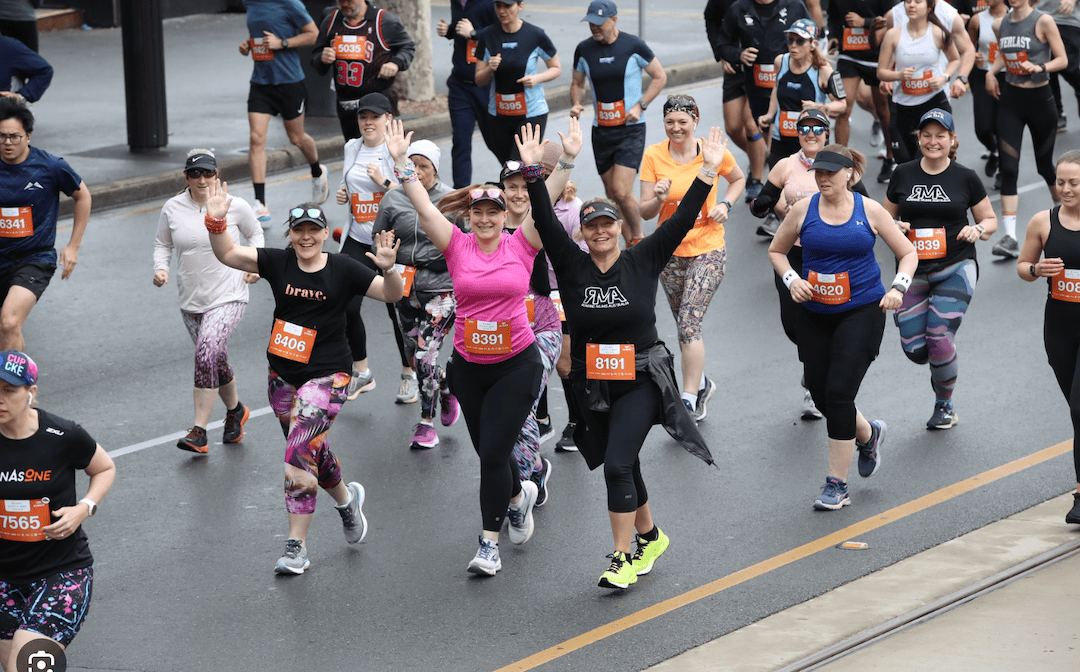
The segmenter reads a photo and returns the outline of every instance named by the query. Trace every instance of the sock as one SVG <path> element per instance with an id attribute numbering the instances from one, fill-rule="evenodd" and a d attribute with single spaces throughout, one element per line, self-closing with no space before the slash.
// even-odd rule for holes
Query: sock
<path id="1" fill-rule="evenodd" d="M 348 494 L 349 492 L 349 497 L 348 501 L 344 504 L 339 505 L 335 505 L 335 508 L 342 510 L 347 509 L 351 504 L 353 500 L 353 495 L 352 490 L 347 488 Z"/>
<path id="2" fill-rule="evenodd" d="M 265 182 L 263 183 L 253 183 L 255 194 L 255 199 L 264 204 L 266 204 L 265 195 Z"/>
<path id="3" fill-rule="evenodd" d="M 705 389 L 707 385 L 707 381 L 706 377 L 704 373 L 702 373 L 699 384 L 699 391 Z"/>
<path id="4" fill-rule="evenodd" d="M 424 420 L 423 417 L 420 421 L 420 424 L 422 424 L 433 427 L 433 420 Z"/>
<path id="5" fill-rule="evenodd" d="M 1017 217 L 1015 213 L 1013 214 L 1003 214 L 1002 218 L 1006 234 L 1016 240 L 1016 221 Z"/>
<path id="6" fill-rule="evenodd" d="M 317 178 L 321 177 L 323 173 L 322 168 L 318 161 L 310 164 L 312 178 Z"/>
<path id="7" fill-rule="evenodd" d="M 653 529 L 646 533 L 639 533 L 639 536 L 646 541 L 650 542 L 658 540 L 659 534 L 659 529 L 654 525 Z"/>
<path id="8" fill-rule="evenodd" d="M 696 394 L 683 392 L 681 395 L 682 399 L 690 403 L 692 407 L 696 406 L 697 396 Z"/>

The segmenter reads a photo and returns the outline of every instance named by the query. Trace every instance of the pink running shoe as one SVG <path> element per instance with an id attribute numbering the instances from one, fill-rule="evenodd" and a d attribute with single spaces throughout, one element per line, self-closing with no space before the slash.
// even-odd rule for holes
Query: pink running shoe
<path id="1" fill-rule="evenodd" d="M 430 449 L 435 447 L 439 442 L 439 438 L 433 426 L 421 422 L 416 424 L 414 428 L 414 435 L 409 449 Z"/>
<path id="2" fill-rule="evenodd" d="M 452 393 L 447 392 L 445 393 L 440 393 L 440 402 L 441 408 L 440 419 L 443 426 L 451 426 L 455 424 L 460 416 L 460 408 L 458 400 Z"/>

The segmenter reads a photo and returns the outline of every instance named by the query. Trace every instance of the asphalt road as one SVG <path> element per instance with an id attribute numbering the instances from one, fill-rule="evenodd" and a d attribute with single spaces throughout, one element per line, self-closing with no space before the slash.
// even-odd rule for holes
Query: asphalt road
<path id="1" fill-rule="evenodd" d="M 465 572 L 479 529 L 477 462 L 463 423 L 440 431 L 441 446 L 425 453 L 407 450 L 418 407 L 395 405 L 397 358 L 384 308 L 364 302 L 377 389 L 345 405 L 330 435 L 346 479 L 365 484 L 370 531 L 363 544 L 346 546 L 328 497 L 322 496 L 308 540 L 313 568 L 301 577 L 279 578 L 272 571 L 287 536 L 282 493 L 283 440 L 275 419 L 264 413 L 249 420 L 243 444 L 224 447 L 217 428 L 209 457 L 193 457 L 172 447 L 191 422 L 192 347 L 175 305 L 175 287 L 153 288 L 151 254 L 160 201 L 93 216 L 73 278 L 54 281 L 28 322 L 26 346 L 41 366 L 40 403 L 50 411 L 78 421 L 117 458 L 118 480 L 97 516 L 86 524 L 96 560 L 97 584 L 88 621 L 69 651 L 70 669 L 162 672 L 194 670 L 526 670 L 639 669 L 1072 488 L 1070 455 L 1039 462 L 997 480 L 985 472 L 1071 438 L 1069 415 L 1046 362 L 1040 335 L 1044 288 L 1019 281 L 1013 264 L 992 261 L 989 243 L 979 243 L 981 274 L 976 296 L 958 337 L 960 372 L 955 400 L 961 423 L 949 432 L 929 433 L 923 427 L 934 406 L 927 369 L 907 362 L 892 323 L 857 400 L 865 415 L 889 422 L 881 472 L 867 481 L 851 473 L 853 506 L 832 514 L 811 510 L 826 470 L 825 423 L 798 420 L 801 393 L 796 352 L 781 331 L 766 241 L 753 233 L 758 223 L 739 205 L 728 225 L 728 272 L 705 320 L 708 372 L 720 385 L 702 428 L 720 468 L 708 467 L 676 446 L 660 428 L 652 431 L 641 456 L 656 519 L 673 543 L 652 574 L 621 594 L 594 585 L 612 548 L 601 472 L 589 472 L 580 456 L 543 451 L 554 463 L 550 502 L 537 513 L 537 531 L 527 546 L 502 545 L 504 569 L 495 579 L 475 579 Z M 259 283 L 229 349 L 242 399 L 254 409 L 265 409 L 265 351 L 272 310 L 269 289 Z M 858 538 L 871 546 L 864 552 L 798 549 L 861 521 L 877 527 Z M 980 474 L 987 484 L 901 517 L 895 508 Z M 307 177 L 298 172 L 274 180 L 269 187 L 280 207 L 308 199 Z M 720 86 L 709 81 L 691 90 L 704 110 L 702 124 L 719 123 Z M 587 143 L 574 176 L 584 197 L 602 192 Z M 1020 222 L 1050 203 L 1043 185 L 1021 194 Z M 962 129 L 960 161 L 982 169 L 973 133 Z M 557 380 L 550 396 L 553 420 L 560 429 L 567 418 Z M 674 325 L 659 296 L 660 337 L 675 347 Z M 859 113 L 851 143 L 867 151 L 869 117 Z M 1037 181 L 1028 140 L 1021 168 L 1021 187 Z M 658 112 L 649 114 L 649 142 L 663 138 Z M 1057 153 L 1080 146 L 1073 133 L 1059 136 Z M 476 173 L 495 176 L 495 160 L 483 155 Z M 879 244 L 879 260 L 887 277 L 894 271 L 887 249 Z M 970 120 L 971 100 L 957 103 L 957 120 Z M 551 131 L 567 126 L 563 112 L 552 114 Z M 441 139 L 443 171 L 449 173 L 449 144 Z M 250 199 L 250 185 L 237 184 L 233 192 Z M 346 211 L 329 208 L 339 222 Z"/>

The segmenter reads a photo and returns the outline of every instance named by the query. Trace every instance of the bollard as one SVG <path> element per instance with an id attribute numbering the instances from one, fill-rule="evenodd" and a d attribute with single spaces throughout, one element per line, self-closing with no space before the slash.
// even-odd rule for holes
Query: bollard
<path id="1" fill-rule="evenodd" d="M 152 151 L 166 146 L 168 138 L 166 104 L 162 14 L 161 0 L 120 0 L 128 140 L 130 151 L 136 153 Z"/>

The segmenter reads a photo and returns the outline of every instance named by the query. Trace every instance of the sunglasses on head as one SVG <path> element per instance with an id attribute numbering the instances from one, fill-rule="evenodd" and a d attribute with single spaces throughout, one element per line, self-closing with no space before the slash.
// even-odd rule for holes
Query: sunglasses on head
<path id="1" fill-rule="evenodd" d="M 290 210 L 290 219 L 293 220 L 303 217 L 305 214 L 309 217 L 315 218 L 321 221 L 325 220 L 323 213 L 319 208 L 310 208 L 306 209 L 297 207 Z"/>
<path id="2" fill-rule="evenodd" d="M 789 36 L 787 39 L 787 44 L 797 46 L 804 46 L 809 40 L 806 38 Z"/>
<path id="3" fill-rule="evenodd" d="M 185 171 L 187 177 L 193 179 L 197 179 L 201 177 L 209 178 L 216 175 L 218 171 L 198 168 L 193 168 Z"/>
<path id="4" fill-rule="evenodd" d="M 812 133 L 816 136 L 821 136 L 830 130 L 827 127 L 815 124 L 797 124 L 797 130 L 800 135 L 807 135 Z"/>
<path id="5" fill-rule="evenodd" d="M 470 199 L 474 201 L 487 198 L 496 199 L 502 199 L 502 191 L 496 188 L 477 188 L 469 191 Z M 507 162 L 510 163 L 517 163 L 515 162 Z"/>
<path id="6" fill-rule="evenodd" d="M 513 160 L 509 160 L 504 163 L 503 172 L 504 174 L 509 173 L 514 173 L 519 172 L 524 168 L 525 164 L 519 161 Z"/>

